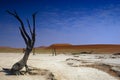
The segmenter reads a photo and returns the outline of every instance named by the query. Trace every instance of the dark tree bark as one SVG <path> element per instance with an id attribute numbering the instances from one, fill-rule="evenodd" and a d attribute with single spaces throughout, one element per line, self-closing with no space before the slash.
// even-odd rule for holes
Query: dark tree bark
<path id="1" fill-rule="evenodd" d="M 22 73 L 19 71 L 25 67 L 26 68 L 26 72 L 30 71 L 29 70 L 27 65 L 27 61 L 31 51 L 32 51 L 33 47 L 34 47 L 35 39 L 36 30 L 35 29 L 35 19 L 36 13 L 33 13 L 32 17 L 33 19 L 33 28 L 31 28 L 29 21 L 28 19 L 27 21 L 30 33 L 29 35 L 26 30 L 23 22 L 19 16 L 16 11 L 12 12 L 11 11 L 7 11 L 7 13 L 8 13 L 16 18 L 20 23 L 21 27 L 19 27 L 20 32 L 22 37 L 23 37 L 24 41 L 25 41 L 26 47 L 23 58 L 19 61 L 15 63 L 12 67 L 10 71 L 11 71 L 12 74 L 14 74 L 18 75 Z"/>

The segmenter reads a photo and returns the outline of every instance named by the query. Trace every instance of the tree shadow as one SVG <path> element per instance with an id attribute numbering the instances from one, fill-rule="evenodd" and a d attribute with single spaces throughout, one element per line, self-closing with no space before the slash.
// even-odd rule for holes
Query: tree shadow
<path id="1" fill-rule="evenodd" d="M 4 74 L 6 75 L 14 75 L 11 73 L 11 69 L 7 68 L 2 68 L 2 70 L 0 72 L 6 73 Z"/>

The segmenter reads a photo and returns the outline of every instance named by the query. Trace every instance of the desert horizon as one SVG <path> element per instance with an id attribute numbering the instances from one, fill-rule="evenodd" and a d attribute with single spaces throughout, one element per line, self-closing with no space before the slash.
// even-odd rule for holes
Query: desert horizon
<path id="1" fill-rule="evenodd" d="M 57 80 L 120 80 L 120 0 L 0 0 L 0 58 L 0 80 Z"/>
<path id="2" fill-rule="evenodd" d="M 120 44 L 93 44 L 79 45 L 66 44 L 62 43 L 63 44 L 54 44 L 47 46 L 42 46 L 36 47 L 34 48 L 37 54 L 38 53 L 46 52 L 44 53 L 51 52 L 51 49 L 55 48 L 56 49 L 58 54 L 61 53 L 74 53 L 87 52 L 91 52 L 92 50 L 92 53 L 120 53 Z M 0 52 L 17 52 L 15 53 L 23 52 L 23 48 L 17 48 L 2 46 L 0 46 Z"/>

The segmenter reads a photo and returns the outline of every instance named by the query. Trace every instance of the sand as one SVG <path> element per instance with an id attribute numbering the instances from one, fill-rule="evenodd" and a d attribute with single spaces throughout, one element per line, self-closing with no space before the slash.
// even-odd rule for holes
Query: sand
<path id="1" fill-rule="evenodd" d="M 73 67 L 69 66 L 66 62 L 66 59 L 73 58 L 77 58 L 72 55 L 68 55 L 60 54 L 56 56 L 52 56 L 51 54 L 38 54 L 34 55 L 31 55 L 29 56 L 28 65 L 34 67 L 42 69 L 46 69 L 53 73 L 54 74 L 56 79 L 59 80 L 120 80 L 114 76 L 113 76 L 108 73 L 98 69 L 89 67 Z M 18 61 L 22 58 L 23 54 L 7 53 L 0 53 L 0 67 L 11 68 L 11 67 L 14 63 Z M 46 80 L 45 76 L 39 75 L 22 75 L 18 76 L 6 75 L 3 71 L 2 73 L 2 68 L 0 68 L 1 72 L 0 73 L 0 80 L 14 80 L 12 79 L 17 80 Z M 82 55 L 81 57 L 77 57 L 79 58 L 87 60 L 90 60 L 94 62 L 97 61 L 101 61 L 107 63 L 108 61 L 111 65 L 112 63 L 113 62 L 109 59 L 106 59 L 102 61 L 102 60 L 95 59 L 95 57 L 90 58 L 91 55 Z M 119 60 L 117 60 L 115 61 L 114 59 L 113 64 L 119 64 L 120 62 L 116 62 Z M 92 55 L 92 56 L 96 56 L 94 55 Z M 112 62 L 109 62 L 110 61 Z"/>

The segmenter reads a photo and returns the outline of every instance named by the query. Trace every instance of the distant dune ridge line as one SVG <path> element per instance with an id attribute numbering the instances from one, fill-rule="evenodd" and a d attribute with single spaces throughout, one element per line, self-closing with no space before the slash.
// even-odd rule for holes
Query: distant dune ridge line
<path id="1" fill-rule="evenodd" d="M 120 51 L 120 44 L 95 44 L 81 45 L 75 45 L 64 43 L 66 44 L 53 44 L 49 46 L 41 46 L 34 48 L 36 49 L 36 53 L 37 51 L 38 53 L 42 51 L 43 52 L 50 51 L 50 49 L 54 48 L 59 52 L 60 51 L 61 52 L 65 52 L 63 51 L 68 52 L 66 51 L 71 52 L 69 51 L 74 52 L 76 52 L 74 51 L 79 52 L 86 51 L 101 52 L 109 52 L 113 53 L 111 52 L 115 53 L 119 53 Z M 8 47 L 0 46 L 0 52 L 22 52 L 23 48 L 14 48 Z"/>
<path id="2" fill-rule="evenodd" d="M 85 48 L 106 48 L 104 47 L 109 48 L 115 48 L 120 47 L 120 43 L 119 45 L 115 44 L 90 44 L 86 45 L 88 44 L 84 45 L 78 45 L 66 44 L 53 44 L 48 47 L 67 47 L 65 48 L 70 47 L 76 48 L 74 47 Z"/>

